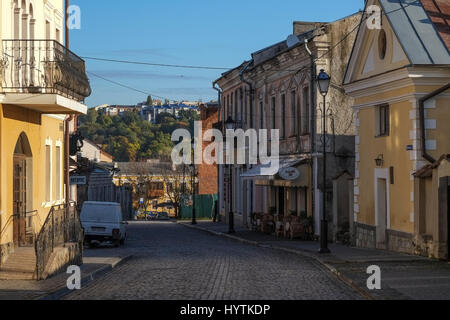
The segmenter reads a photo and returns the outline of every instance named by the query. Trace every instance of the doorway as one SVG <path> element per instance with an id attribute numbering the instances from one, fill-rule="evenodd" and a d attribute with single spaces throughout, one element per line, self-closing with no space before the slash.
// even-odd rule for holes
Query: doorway
<path id="1" fill-rule="evenodd" d="M 279 192 L 278 191 L 279 198 L 279 202 L 278 200 L 279 206 L 278 215 L 283 216 L 285 215 L 285 189 L 284 187 L 280 187 L 278 188 Z"/>
<path id="2" fill-rule="evenodd" d="M 13 155 L 13 181 L 12 185 L 13 189 L 13 241 L 15 247 L 27 245 L 27 229 L 31 228 L 32 226 L 27 218 L 27 211 L 31 211 L 32 204 L 31 199 L 32 191 L 31 186 L 32 178 L 32 157 L 31 150 L 28 139 L 23 132 L 19 137 Z"/>
<path id="3" fill-rule="evenodd" d="M 376 188 L 377 192 L 376 203 L 377 204 L 376 209 L 376 216 L 377 220 L 376 231 L 376 245 L 377 249 L 386 249 L 386 240 L 387 218 L 388 205 L 387 198 L 387 179 L 377 179 L 377 183 Z"/>
<path id="4" fill-rule="evenodd" d="M 27 213 L 26 204 L 26 160 L 25 156 L 21 155 L 14 155 L 13 174 L 14 172 L 13 181 L 13 215 L 14 219 L 13 223 L 14 227 L 14 245 L 19 246 L 24 245 L 25 241 L 26 233 L 26 211 Z"/>

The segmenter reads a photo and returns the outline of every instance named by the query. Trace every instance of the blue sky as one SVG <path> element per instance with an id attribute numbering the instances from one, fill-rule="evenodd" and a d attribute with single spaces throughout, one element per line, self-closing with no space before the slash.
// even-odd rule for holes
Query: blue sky
<path id="1" fill-rule="evenodd" d="M 70 0 L 71 4 L 78 5 L 81 9 L 81 30 L 71 30 L 71 50 L 83 57 L 94 57 L 168 64 L 196 65 L 231 68 L 238 65 L 250 57 L 250 53 L 285 39 L 292 34 L 292 21 L 333 21 L 353 13 L 363 8 L 364 0 L 287 0 L 277 1 L 255 0 L 133 0 L 123 1 L 98 0 Z M 174 100 L 199 100 L 208 101 L 217 97 L 217 92 L 211 89 L 211 83 L 221 75 L 221 70 L 201 70 L 140 66 L 92 61 L 87 60 L 87 70 L 109 79 L 137 89 Z M 123 88 L 89 75 L 93 92 L 86 101 L 89 107 L 105 103 L 110 104 L 132 104 L 146 100 L 146 95 Z"/>

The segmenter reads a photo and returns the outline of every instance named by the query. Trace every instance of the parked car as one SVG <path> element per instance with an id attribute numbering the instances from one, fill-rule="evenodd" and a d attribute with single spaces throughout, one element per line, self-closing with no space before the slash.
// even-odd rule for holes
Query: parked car
<path id="1" fill-rule="evenodd" d="M 158 216 L 159 215 L 155 212 L 150 212 L 148 215 L 148 219 L 152 221 L 156 220 Z"/>
<path id="2" fill-rule="evenodd" d="M 85 242 L 92 246 L 93 241 L 103 242 L 108 241 L 112 242 L 116 247 L 124 244 L 126 237 L 126 226 L 129 222 L 124 221 L 120 204 L 109 202 L 84 202 L 81 212 L 81 221 L 85 236 Z"/>
<path id="3" fill-rule="evenodd" d="M 157 219 L 160 220 L 170 220 L 169 214 L 166 212 L 159 212 L 157 216 Z"/>

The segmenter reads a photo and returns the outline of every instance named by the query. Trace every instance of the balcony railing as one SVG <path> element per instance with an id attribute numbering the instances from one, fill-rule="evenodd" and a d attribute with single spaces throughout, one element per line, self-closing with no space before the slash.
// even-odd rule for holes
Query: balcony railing
<path id="1" fill-rule="evenodd" d="M 3 92 L 10 93 L 24 93 L 57 94 L 82 102 L 87 97 L 91 94 L 91 90 L 88 78 L 85 70 L 85 62 L 80 58 L 58 42 L 53 40 L 3 40 L 3 51 L 0 60 L 0 67 L 1 85 Z"/>

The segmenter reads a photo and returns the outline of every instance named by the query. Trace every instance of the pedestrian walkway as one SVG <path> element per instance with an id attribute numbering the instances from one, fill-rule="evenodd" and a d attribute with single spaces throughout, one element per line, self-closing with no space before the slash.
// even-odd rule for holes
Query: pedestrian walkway
<path id="1" fill-rule="evenodd" d="M 28 300 L 51 299 L 57 299 L 69 292 L 67 288 L 67 280 L 70 275 L 63 272 L 44 281 L 24 280 L 0 280 L 0 300 Z M 81 267 L 81 281 L 83 285 L 98 278 L 107 272 L 111 270 L 129 258 L 128 256 L 117 256 L 104 254 L 104 250 L 89 252 L 83 259 L 83 264 Z"/>
<path id="2" fill-rule="evenodd" d="M 320 245 L 317 241 L 293 241 L 271 235 L 251 231 L 243 227 L 235 227 L 236 232 L 233 236 L 252 242 L 256 242 L 261 245 L 267 245 L 302 251 L 306 253 L 314 255 L 326 262 L 338 262 L 336 263 L 352 262 L 356 263 L 361 262 L 367 262 L 388 261 L 392 262 L 399 261 L 403 262 L 408 261 L 428 261 L 428 258 L 381 250 L 357 248 L 339 244 L 329 244 L 330 254 L 323 255 L 318 253 Z M 215 223 L 208 221 L 199 221 L 196 226 L 205 230 L 220 234 L 228 234 L 228 225 L 221 223 Z"/>
<path id="3" fill-rule="evenodd" d="M 236 234 L 228 235 L 228 226 L 223 223 L 214 223 L 210 221 L 200 221 L 194 226 L 186 222 L 180 223 L 186 226 L 229 238 L 249 244 L 280 250 L 311 257 L 327 268 L 343 281 L 370 299 L 450 299 L 450 265 L 445 262 L 431 260 L 424 257 L 410 255 L 382 250 L 356 248 L 339 244 L 329 244 L 330 254 L 319 254 L 318 250 L 320 246 L 319 242 L 311 241 L 292 241 L 258 232 L 254 232 L 242 227 L 235 227 Z M 380 266 L 382 274 L 382 289 L 374 291 L 367 289 L 367 280 L 370 275 L 367 272 L 367 268 L 373 265 Z"/>

